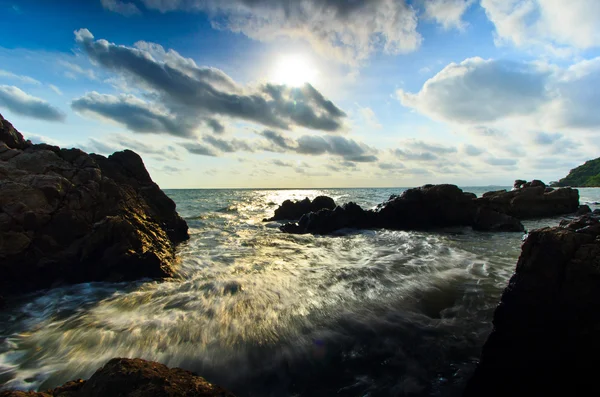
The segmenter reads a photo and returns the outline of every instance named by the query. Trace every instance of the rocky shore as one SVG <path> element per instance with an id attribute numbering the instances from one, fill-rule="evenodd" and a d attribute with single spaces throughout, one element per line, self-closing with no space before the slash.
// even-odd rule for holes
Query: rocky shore
<path id="1" fill-rule="evenodd" d="M 549 188 L 541 181 L 534 180 L 528 183 L 524 181 L 516 181 L 514 190 L 488 192 L 478 199 L 474 193 L 464 192 L 455 185 L 429 185 L 404 191 L 400 196 L 393 196 L 373 210 L 365 210 L 353 202 L 336 207 L 331 198 L 319 197 L 315 201 L 326 202 L 327 206 L 316 209 L 309 199 L 293 202 L 287 200 L 275 212 L 275 216 L 269 220 L 299 220 L 281 225 L 282 232 L 300 234 L 308 233 L 317 234 L 329 234 L 344 228 L 354 228 L 358 229 L 381 228 L 400 230 L 427 230 L 435 228 L 457 226 L 471 226 L 474 230 L 487 231 L 502 231 L 523 232 L 524 228 L 519 219 L 545 217 L 573 213 L 579 209 L 579 195 L 577 189 L 565 188 L 557 189 Z"/>
<path id="2" fill-rule="evenodd" d="M 177 368 L 171 369 L 161 364 L 140 359 L 114 358 L 94 373 L 90 379 L 86 381 L 80 379 L 69 382 L 57 388 L 42 392 L 5 391 L 0 393 L 0 397 L 154 397 L 235 397 L 231 393 L 210 383 L 191 372 Z"/>
<path id="3" fill-rule="evenodd" d="M 152 180 L 139 156 L 130 150 L 118 152 L 108 157 L 86 153 L 77 149 L 63 149 L 45 144 L 35 145 L 28 141 L 6 120 L 0 114 L 0 275 L 0 291 L 5 295 L 45 288 L 60 284 L 102 280 L 120 281 L 144 278 L 163 278 L 174 276 L 175 245 L 188 239 L 188 225 L 177 213 L 175 204 Z"/>
<path id="4" fill-rule="evenodd" d="M 598 395 L 600 391 L 596 378 L 596 364 L 600 351 L 599 333 L 600 327 L 600 223 L 600 210 L 596 211 L 571 221 L 565 220 L 557 227 L 540 229 L 531 232 L 525 242 L 513 276 L 504 292 L 494 315 L 493 330 L 483 348 L 480 362 L 464 393 L 464 397 L 495 396 L 541 396 L 562 394 L 571 396 Z"/>

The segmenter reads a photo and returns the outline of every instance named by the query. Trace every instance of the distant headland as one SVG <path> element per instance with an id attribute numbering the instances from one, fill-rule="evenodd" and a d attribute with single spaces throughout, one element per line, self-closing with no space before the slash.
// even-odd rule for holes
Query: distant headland
<path id="1" fill-rule="evenodd" d="M 569 186 L 576 187 L 600 187 L 600 158 L 587 161 L 582 165 L 571 170 L 567 176 L 556 182 L 552 182 L 550 186 L 559 187 Z"/>

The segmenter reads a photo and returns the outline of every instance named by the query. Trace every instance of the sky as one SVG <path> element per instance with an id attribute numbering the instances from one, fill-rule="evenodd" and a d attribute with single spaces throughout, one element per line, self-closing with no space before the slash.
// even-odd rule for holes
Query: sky
<path id="1" fill-rule="evenodd" d="M 464 186 L 511 185 L 515 179 L 558 180 L 584 161 L 600 156 L 600 0 L 107 0 L 67 1 L 0 0 L 3 27 L 0 36 L 0 113 L 34 143 L 46 143 L 106 155 L 129 148 L 141 155 L 154 180 L 163 188 L 307 188 L 330 187 L 407 187 L 433 183 L 452 183 Z"/>

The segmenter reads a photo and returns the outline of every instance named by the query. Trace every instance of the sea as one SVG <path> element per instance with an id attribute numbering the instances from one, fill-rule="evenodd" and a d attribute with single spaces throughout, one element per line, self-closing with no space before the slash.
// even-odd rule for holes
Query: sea
<path id="1" fill-rule="evenodd" d="M 8 308 L 0 312 L 0 387 L 42 391 L 76 378 L 86 378 L 113 357 L 138 357 L 190 370 L 240 396 L 459 396 L 476 365 L 481 349 L 490 331 L 494 309 L 515 268 L 524 236 L 520 233 L 486 233 L 460 227 L 427 232 L 376 230 L 344 230 L 332 236 L 291 235 L 280 232 L 278 222 L 264 222 L 284 200 L 328 195 L 338 203 L 353 202 L 370 209 L 405 188 L 370 188 L 366 189 L 228 190 L 166 190 L 190 228 L 191 239 L 178 247 L 178 279 L 162 282 L 146 280 L 130 283 L 89 283 L 55 288 L 9 299 Z M 600 188 L 580 189 L 581 202 L 600 209 Z M 557 225 L 562 217 L 524 221 L 526 229 Z M 490 186 L 462 188 L 477 194 L 506 187 Z"/>

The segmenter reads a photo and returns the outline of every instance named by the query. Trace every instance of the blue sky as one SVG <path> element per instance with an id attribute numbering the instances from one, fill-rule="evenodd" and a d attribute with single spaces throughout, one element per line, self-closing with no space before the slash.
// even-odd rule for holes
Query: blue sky
<path id="1" fill-rule="evenodd" d="M 4 29 L 0 39 L 0 112 L 31 140 L 103 154 L 129 148 L 141 154 L 155 181 L 165 188 L 207 187 L 304 187 L 411 186 L 442 182 L 466 185 L 510 184 L 515 178 L 556 180 L 584 161 L 599 156 L 600 94 L 596 89 L 600 80 L 600 2 L 595 0 L 350 0 L 174 0 L 0 1 Z"/>

